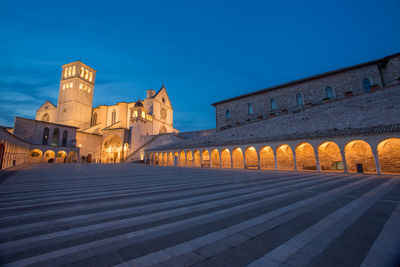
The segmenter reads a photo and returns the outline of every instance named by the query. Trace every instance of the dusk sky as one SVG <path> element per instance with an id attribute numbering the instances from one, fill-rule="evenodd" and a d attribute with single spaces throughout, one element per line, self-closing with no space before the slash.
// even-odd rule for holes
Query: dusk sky
<path id="1" fill-rule="evenodd" d="M 78 60 L 97 70 L 96 83 L 94 91 L 94 106 L 101 104 L 113 104 L 120 101 L 130 102 L 145 98 L 147 89 L 159 89 L 164 82 L 174 109 L 174 127 L 182 131 L 205 129 L 215 127 L 215 113 L 211 103 L 245 93 L 316 74 L 380 58 L 400 51 L 400 0 L 354 1 L 111 1 L 35 1 L 2 0 L 0 7 L 0 100 L 0 125 L 13 126 L 15 115 L 34 119 L 35 111 L 48 99 L 57 105 L 61 65 Z"/>

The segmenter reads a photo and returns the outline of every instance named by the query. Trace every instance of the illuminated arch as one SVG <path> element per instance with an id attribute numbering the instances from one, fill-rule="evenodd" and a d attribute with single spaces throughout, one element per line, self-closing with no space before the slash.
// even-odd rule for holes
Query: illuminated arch
<path id="1" fill-rule="evenodd" d="M 29 162 L 34 163 L 40 163 L 42 162 L 43 152 L 39 149 L 34 149 L 32 150 L 31 150 L 29 158 Z"/>
<path id="2" fill-rule="evenodd" d="M 203 150 L 202 153 L 202 167 L 210 167 L 210 155 L 208 150 Z"/>
<path id="3" fill-rule="evenodd" d="M 201 167 L 201 158 L 199 150 L 195 150 L 194 153 L 194 167 Z"/>
<path id="4" fill-rule="evenodd" d="M 54 163 L 55 161 L 55 152 L 52 150 L 47 150 L 44 154 L 44 163 Z"/>
<path id="5" fill-rule="evenodd" d="M 172 165 L 177 166 L 181 165 L 180 164 L 179 161 L 180 157 L 179 159 L 179 153 L 176 151 L 175 150 L 173 156 L 174 154 L 174 164 Z"/>
<path id="6" fill-rule="evenodd" d="M 213 149 L 211 152 L 211 167 L 218 167 L 219 169 L 220 165 L 220 158 L 219 151 L 217 149 Z"/>
<path id="7" fill-rule="evenodd" d="M 320 166 L 320 170 L 323 171 L 344 171 L 343 161 L 342 158 L 340 150 L 337 144 L 333 142 L 329 141 L 328 141 L 319 145 L 318 150 L 318 154 Z"/>
<path id="8" fill-rule="evenodd" d="M 302 143 L 297 146 L 295 150 L 296 158 L 296 162 L 297 170 L 304 170 L 308 171 L 312 170 L 316 171 L 317 169 L 316 159 L 314 150 L 310 143 Z"/>
<path id="9" fill-rule="evenodd" d="M 180 165 L 181 167 L 185 167 L 186 165 L 186 156 L 185 151 L 180 151 L 180 156 L 179 161 L 180 159 Z"/>
<path id="10" fill-rule="evenodd" d="M 174 159 L 173 154 L 174 153 L 170 152 L 168 154 L 168 166 L 174 166 Z"/>
<path id="11" fill-rule="evenodd" d="M 162 166 L 163 164 L 163 156 L 162 152 L 159 152 L 158 159 L 159 157 L 159 166 Z"/>
<path id="12" fill-rule="evenodd" d="M 276 153 L 277 160 L 278 170 L 294 170 L 294 160 L 293 153 L 289 145 L 285 144 L 283 144 L 277 148 Z"/>
<path id="13" fill-rule="evenodd" d="M 74 151 L 70 151 L 68 154 L 67 162 L 70 163 L 77 163 L 78 161 L 78 154 Z"/>
<path id="14" fill-rule="evenodd" d="M 235 168 L 244 168 L 244 159 L 243 154 L 241 148 L 240 148 L 236 147 L 238 148 L 233 149 L 232 154 L 232 167 Z"/>
<path id="15" fill-rule="evenodd" d="M 265 146 L 261 148 L 260 153 L 260 168 L 262 169 L 266 169 L 275 170 L 275 158 L 273 150 L 270 146 Z"/>
<path id="16" fill-rule="evenodd" d="M 371 148 L 369 144 L 362 140 L 353 140 L 346 144 L 345 149 L 345 153 L 347 168 L 349 172 L 357 172 L 357 168 L 358 164 L 362 164 L 363 172 L 369 172 L 371 173 L 376 172 L 376 168 L 373 154 Z"/>
<path id="17" fill-rule="evenodd" d="M 168 166 L 168 156 L 167 152 L 164 152 L 163 155 L 163 166 Z"/>
<path id="18" fill-rule="evenodd" d="M 56 155 L 55 162 L 58 163 L 65 163 L 67 159 L 67 153 L 64 151 L 58 151 Z"/>
<path id="19" fill-rule="evenodd" d="M 193 155 L 192 151 L 188 150 L 190 151 L 187 151 L 186 156 L 186 163 L 187 167 L 193 167 Z"/>
<path id="20" fill-rule="evenodd" d="M 166 130 L 165 126 L 161 126 L 159 132 L 159 134 L 162 134 L 167 133 L 167 128 Z"/>
<path id="21" fill-rule="evenodd" d="M 384 173 L 400 173 L 400 138 L 390 138 L 385 140 L 384 140 L 378 144 L 377 148 L 378 152 L 378 156 L 380 164 L 381 170 Z"/>
<path id="22" fill-rule="evenodd" d="M 42 115 L 41 120 L 42 121 L 49 122 L 49 115 L 50 114 L 46 113 Z"/>
<path id="23" fill-rule="evenodd" d="M 226 148 L 221 151 L 221 168 L 232 168 L 231 159 L 231 155 L 229 149 Z"/>
<path id="24" fill-rule="evenodd" d="M 258 169 L 258 157 L 257 150 L 253 147 L 247 147 L 245 151 L 245 160 L 246 168 L 251 169 Z"/>

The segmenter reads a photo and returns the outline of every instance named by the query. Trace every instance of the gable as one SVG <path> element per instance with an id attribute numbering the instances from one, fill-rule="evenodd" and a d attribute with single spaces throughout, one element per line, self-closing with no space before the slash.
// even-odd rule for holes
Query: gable
<path id="1" fill-rule="evenodd" d="M 37 112 L 42 111 L 49 110 L 53 110 L 57 108 L 55 105 L 48 100 L 46 100 L 44 104 L 37 110 Z"/>
<path id="2" fill-rule="evenodd" d="M 171 102 L 167 93 L 166 89 L 164 88 L 165 87 L 161 88 L 153 98 L 167 106 L 172 108 Z M 163 100 L 164 98 L 164 102 Z"/>

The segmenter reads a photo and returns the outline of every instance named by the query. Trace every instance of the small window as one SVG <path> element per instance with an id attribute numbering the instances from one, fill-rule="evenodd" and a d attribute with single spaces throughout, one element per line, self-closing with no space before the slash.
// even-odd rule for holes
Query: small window
<path id="1" fill-rule="evenodd" d="M 277 110 L 277 103 L 275 99 L 273 99 L 275 98 L 271 99 L 270 103 L 270 107 L 272 111 Z"/>
<path id="2" fill-rule="evenodd" d="M 113 109 L 112 114 L 111 124 L 115 124 L 116 120 L 116 111 L 114 110 Z"/>
<path id="3" fill-rule="evenodd" d="M 230 119 L 231 117 L 231 113 L 229 109 L 227 109 L 226 112 L 226 119 Z"/>
<path id="4" fill-rule="evenodd" d="M 371 91 L 371 87 L 370 80 L 368 79 L 364 79 L 363 82 L 363 91 L 365 92 L 369 92 Z"/>
<path id="5" fill-rule="evenodd" d="M 165 103 L 166 102 L 165 98 L 162 98 L 162 102 Z"/>
<path id="6" fill-rule="evenodd" d="M 302 95 L 299 93 L 296 95 L 296 101 L 298 106 L 302 106 L 304 104 Z"/>
<path id="7" fill-rule="evenodd" d="M 331 87 L 327 87 L 326 90 L 326 98 L 331 99 L 335 98 L 334 97 L 333 93 L 333 89 Z"/>
<path id="8" fill-rule="evenodd" d="M 252 104 L 248 104 L 248 114 L 253 114 L 254 112 Z"/>

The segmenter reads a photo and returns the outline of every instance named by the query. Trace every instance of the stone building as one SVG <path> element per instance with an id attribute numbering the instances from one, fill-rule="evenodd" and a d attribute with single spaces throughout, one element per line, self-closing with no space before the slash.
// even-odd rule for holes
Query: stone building
<path id="1" fill-rule="evenodd" d="M 143 160 L 145 148 L 176 141 L 178 131 L 173 128 L 173 109 L 164 84 L 157 92 L 151 89 L 147 90 L 146 99 L 133 102 L 120 102 L 113 105 L 100 105 L 93 108 L 93 99 L 95 86 L 96 70 L 79 61 L 62 65 L 62 68 L 58 101 L 56 105 L 47 100 L 36 112 L 35 120 L 16 118 L 12 132 L 15 136 L 31 145 L 30 161 L 39 162 L 94 162 L 113 163 L 127 161 Z"/>
<path id="2" fill-rule="evenodd" d="M 153 164 L 170 166 L 175 165 L 193 167 L 251 168 L 277 170 L 293 170 L 371 172 L 400 173 L 400 85 L 400 54 L 395 54 L 381 59 L 317 75 L 220 101 L 213 104 L 216 112 L 216 133 L 146 150 L 146 162 Z"/>

